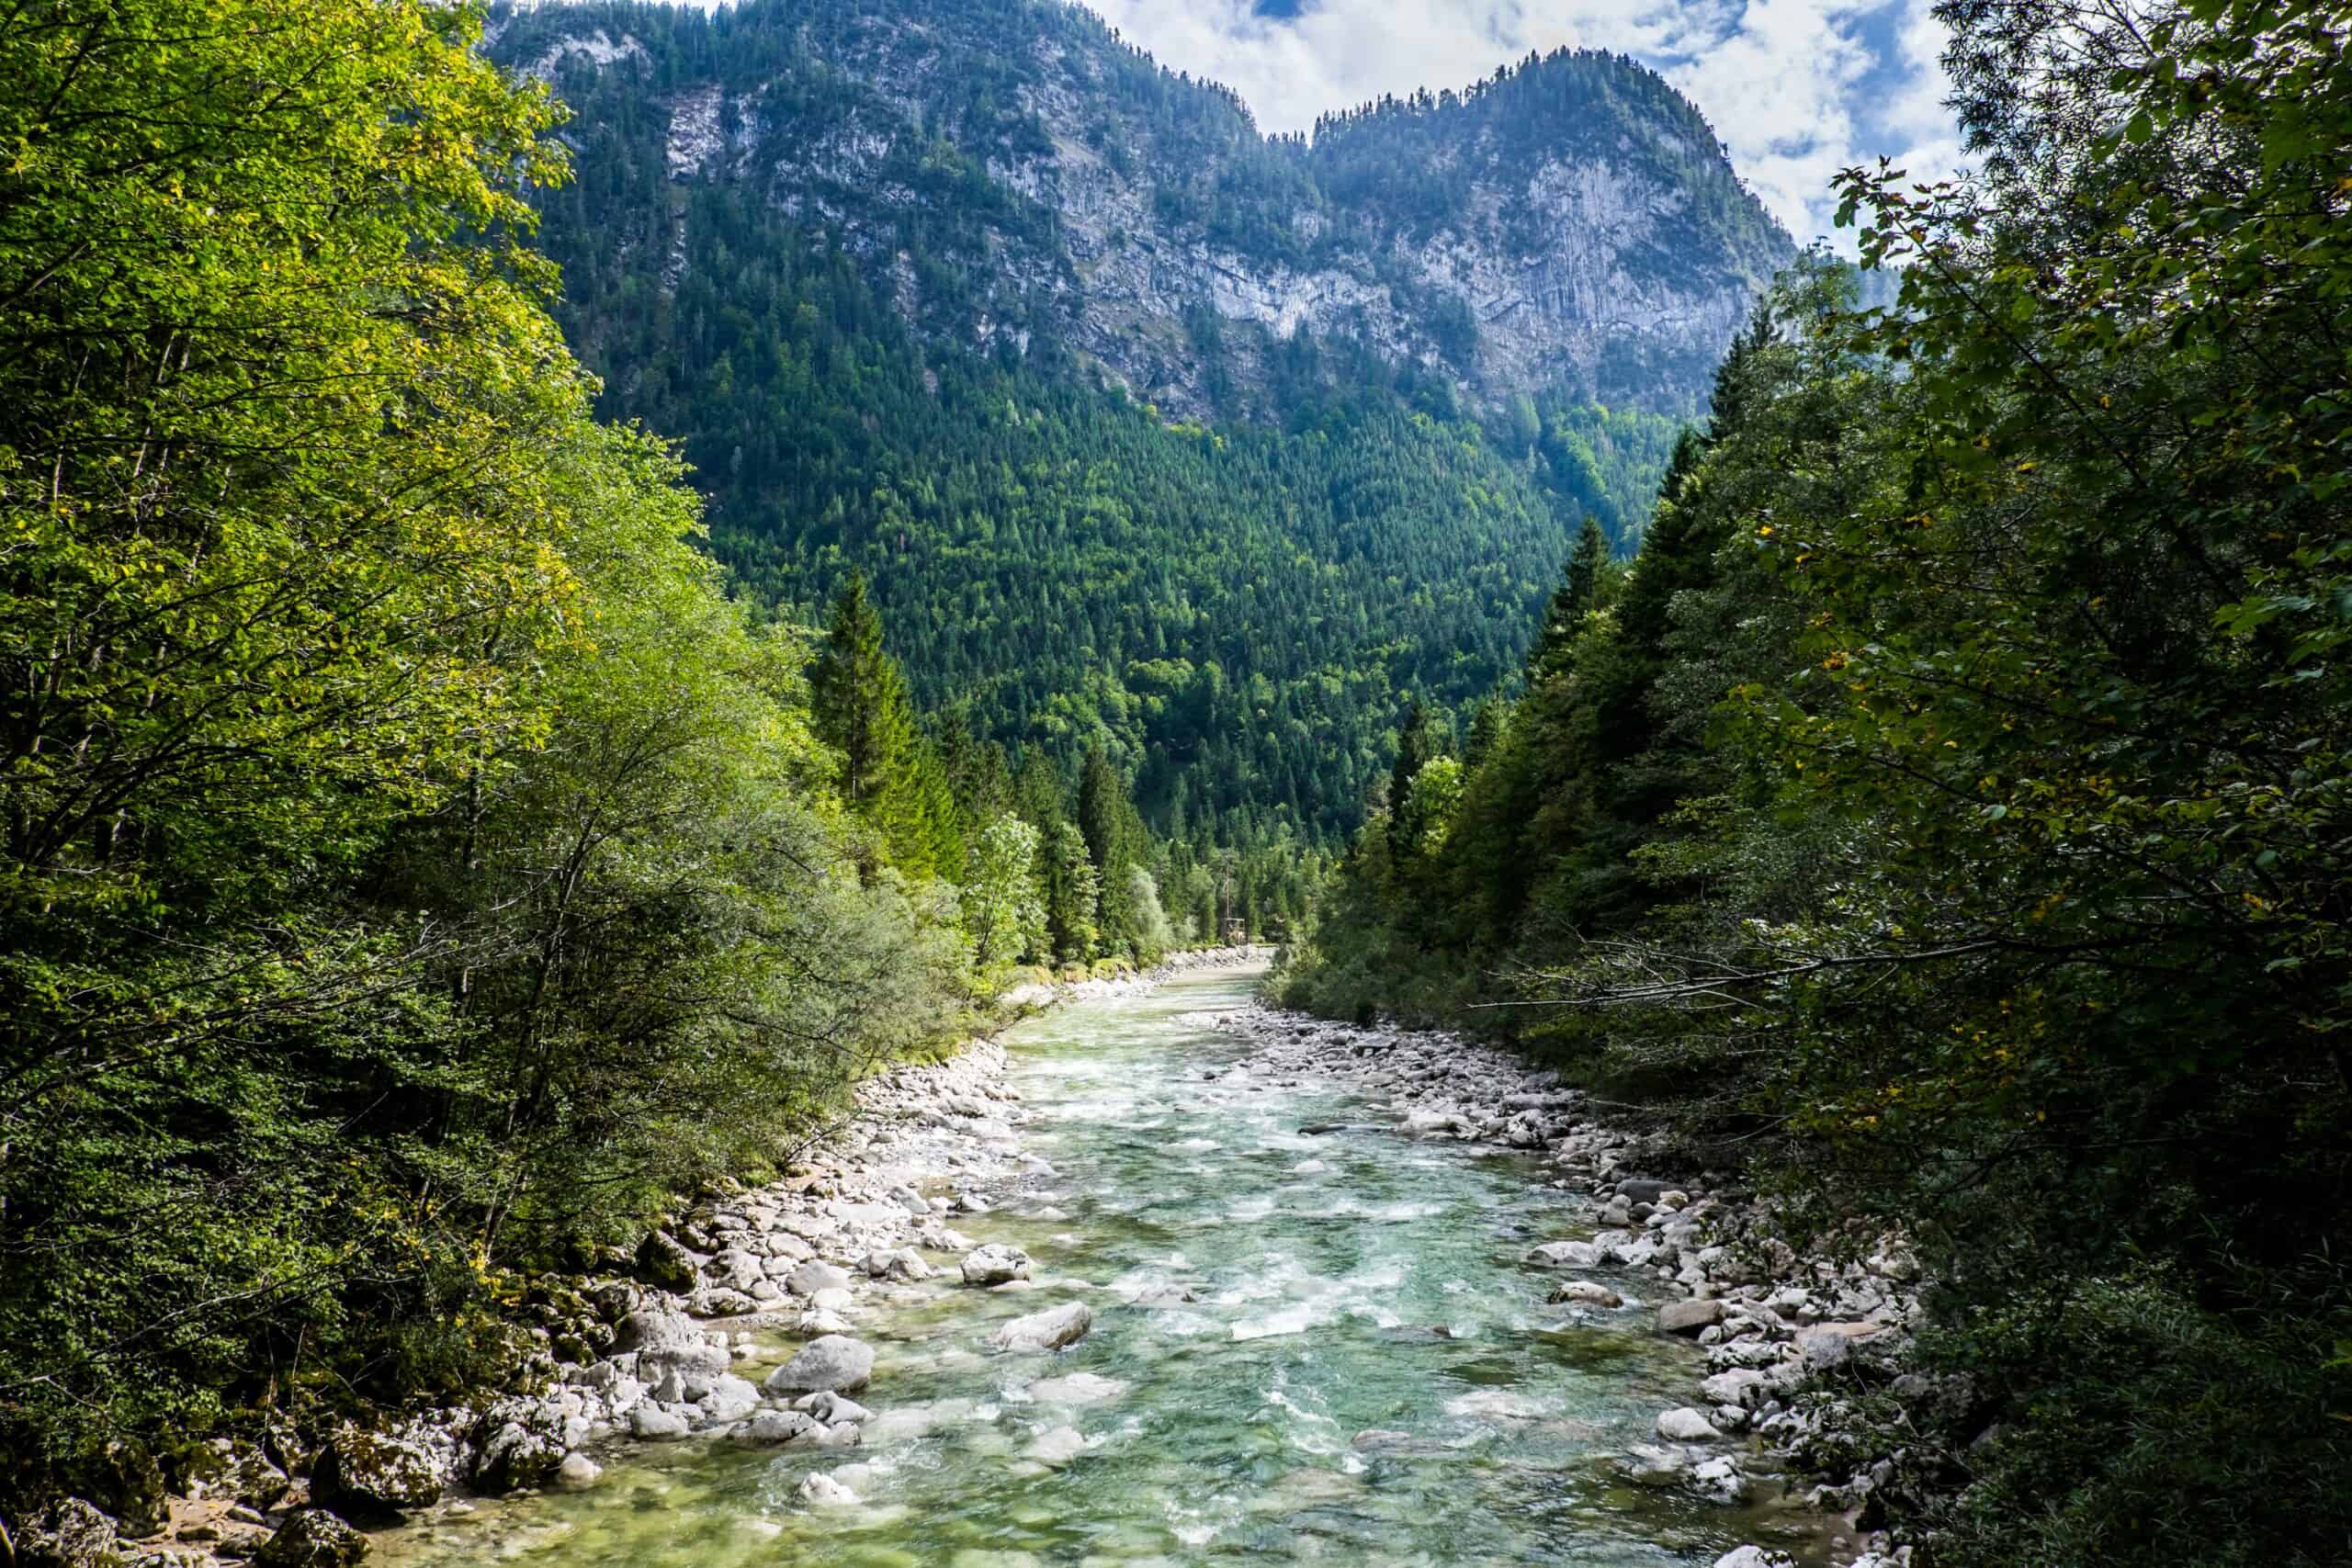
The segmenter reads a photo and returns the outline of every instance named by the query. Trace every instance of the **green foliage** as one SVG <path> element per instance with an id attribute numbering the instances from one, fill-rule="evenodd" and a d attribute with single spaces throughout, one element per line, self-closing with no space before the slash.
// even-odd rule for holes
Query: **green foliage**
<path id="1" fill-rule="evenodd" d="M 0 29 L 0 539 L 6 857 L 1 857 L 0 1433 L 13 1493 L 92 1438 L 169 1427 L 187 1436 L 367 1399 L 464 1395 L 522 1362 L 511 1311 L 526 1271 L 631 1226 L 674 1185 L 787 1151 L 866 1066 L 950 1028 L 967 984 L 953 899 L 933 887 L 855 876 L 831 755 L 812 733 L 798 640 L 750 626 L 697 548 L 697 505 L 662 444 L 591 420 L 591 389 L 542 309 L 548 270 L 521 247 L 523 183 L 560 176 L 548 100 L 481 62 L 469 13 L 420 3 L 47 5 Z"/>
<path id="2" fill-rule="evenodd" d="M 1988 163 L 1986 185 L 1917 188 L 1885 167 L 1842 182 L 1868 263 L 1905 262 L 1893 307 L 1865 310 L 1836 269 L 1801 270 L 1724 364 L 1707 435 L 1676 451 L 1657 513 L 1621 592 L 1550 649 L 1471 776 L 1435 863 L 1455 878 L 1440 917 L 1389 833 L 1359 840 L 1290 993 L 1332 1010 L 1460 1008 L 1448 973 L 1536 975 L 1478 988 L 1520 1006 L 1476 1014 L 1655 1111 L 1700 1161 L 1745 1156 L 1825 1224 L 1861 1213 L 1908 1230 L 1938 1279 L 1931 1354 L 1971 1378 L 1952 1429 L 1967 1469 L 1905 1501 L 1937 1564 L 2335 1562 L 2351 1539 L 2352 1393 L 2337 1347 L 2352 1336 L 2352 1082 L 2343 1045 L 2352 971 L 2347 919 L 2346 561 L 2352 559 L 2346 159 L 2352 141 L 2342 4 L 2199 4 L 2118 18 L 1996 1 L 1947 6 L 1964 118 Z"/>
<path id="3" fill-rule="evenodd" d="M 1161 837 L 1255 855 L 1334 849 L 1388 765 L 1384 741 L 1415 696 L 1445 709 L 1476 697 L 1521 664 L 1526 615 L 1550 588 L 1587 512 L 1628 544 L 1639 531 L 1677 424 L 1650 407 L 1684 401 L 1704 375 L 1635 378 L 1621 408 L 1564 389 L 1530 401 L 1537 435 L 1490 438 L 1459 406 L 1452 380 L 1390 363 L 1357 342 L 1194 319 L 1189 340 L 1265 339 L 1227 367 L 1229 426 L 1174 423 L 1073 353 L 1058 300 L 1072 296 L 1051 211 L 988 178 L 985 163 L 1029 156 L 1046 133 L 1022 104 L 1049 69 L 1014 37 L 1098 63 L 1102 156 L 1131 149 L 1162 173 L 1163 220 L 1188 234 L 1269 257 L 1359 243 L 1337 224 L 1306 241 L 1297 215 L 1334 211 L 1315 185 L 1329 172 L 1363 190 L 1438 183 L 1384 153 L 1374 175 L 1372 130 L 1335 133 L 1329 155 L 1258 136 L 1231 96 L 1161 71 L 1078 9 L 1012 0 L 959 0 L 927 11 L 924 36 L 952 65 L 919 72 L 924 135 L 866 77 L 897 64 L 903 17 L 869 0 L 725 7 L 537 8 L 504 18 L 499 57 L 535 62 L 593 20 L 647 53 L 601 66 L 561 53 L 549 68 L 572 109 L 580 179 L 542 199 L 544 243 L 564 267 L 563 322 L 584 360 L 605 378 L 602 409 L 677 434 L 711 502 L 712 547 L 750 596 L 806 619 L 854 572 L 864 572 L 920 706 L 958 705 L 976 733 L 1073 771 L 1091 746 L 1103 750 Z M 1584 56 L 1513 73 L 1550 81 L 1556 120 L 1589 114 L 1604 141 L 1680 100 L 1627 62 Z M 668 158 L 668 95 L 707 82 L 738 106 L 705 173 L 673 179 Z M 778 200 L 759 171 L 805 165 L 847 125 L 875 128 L 871 166 L 825 175 L 836 220 Z M 1684 105 L 1671 111 L 1697 162 L 1717 163 L 1711 136 Z M 1465 125 L 1493 122 L 1512 88 L 1462 110 Z M 1753 208 L 1726 174 L 1708 176 L 1713 198 Z M 912 207 L 878 205 L 875 190 L 920 192 Z"/>
<path id="4" fill-rule="evenodd" d="M 840 789 L 845 802 L 876 834 L 890 863 L 918 877 L 943 872 L 960 874 L 960 863 L 941 863 L 942 840 L 954 832 L 952 800 L 943 800 L 943 772 L 919 739 L 902 673 L 884 647 L 881 619 L 868 600 L 865 578 L 853 572 L 836 600 L 825 645 L 810 680 L 817 733 L 842 756 Z"/>
<path id="5" fill-rule="evenodd" d="M 963 926 L 974 943 L 974 967 L 985 984 L 1016 964 L 1038 961 L 1049 955 L 1046 905 L 1038 874 L 1040 839 L 1037 829 L 1007 811 L 988 825 L 975 841 L 971 867 L 963 890 Z"/>

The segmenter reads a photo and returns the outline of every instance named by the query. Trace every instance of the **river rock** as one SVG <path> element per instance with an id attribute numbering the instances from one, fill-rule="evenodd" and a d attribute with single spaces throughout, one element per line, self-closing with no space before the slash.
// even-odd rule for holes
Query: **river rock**
<path id="1" fill-rule="evenodd" d="M 329 1511 L 313 1508 L 296 1513 L 253 1556 L 254 1568 L 349 1568 L 366 1559 L 371 1547 L 368 1537 Z"/>
<path id="2" fill-rule="evenodd" d="M 871 1418 L 872 1412 L 866 1407 L 831 1391 L 821 1391 L 793 1401 L 793 1409 L 808 1414 L 818 1422 L 830 1426 L 846 1423 L 862 1423 Z"/>
<path id="3" fill-rule="evenodd" d="M 1084 1337 L 1091 1330 L 1092 1314 L 1083 1303 L 1048 1309 L 1014 1319 L 1001 1326 L 989 1341 L 993 1348 L 1001 1352 L 1040 1352 L 1060 1349 Z"/>
<path id="4" fill-rule="evenodd" d="M 1691 1407 L 1680 1407 L 1664 1412 L 1656 1420 L 1655 1428 L 1658 1436 L 1671 1441 L 1696 1442 L 1718 1439 L 1722 1435 L 1702 1412 Z"/>
<path id="5" fill-rule="evenodd" d="M 750 1293 L 753 1286 L 766 1280 L 765 1261 L 763 1258 L 741 1247 L 732 1247 L 719 1253 L 710 1263 L 707 1273 L 714 1283 L 737 1292 Z"/>
<path id="6" fill-rule="evenodd" d="M 1528 1256 L 1529 1260 L 1544 1266 L 1583 1268 L 1598 1267 L 1601 1261 L 1601 1248 L 1591 1241 L 1569 1239 L 1544 1243 L 1532 1249 Z"/>
<path id="7" fill-rule="evenodd" d="M 1708 1460 L 1694 1468 L 1688 1482 L 1690 1485 L 1714 1503 L 1727 1506 L 1740 1506 L 1747 1501 L 1748 1485 L 1747 1478 L 1735 1460 L 1727 1456 L 1719 1456 Z"/>
<path id="8" fill-rule="evenodd" d="M 1085 1438 L 1073 1427 L 1063 1424 L 1037 1436 L 1026 1450 L 1025 1457 L 1040 1463 L 1054 1466 L 1066 1464 L 1082 1454 L 1086 1447 Z"/>
<path id="9" fill-rule="evenodd" d="M 831 1264 L 813 1260 L 797 1265 L 786 1275 L 783 1282 L 794 1294 L 811 1299 L 827 1290 L 845 1290 L 851 1285 L 851 1278 L 844 1270 Z"/>
<path id="10" fill-rule="evenodd" d="M 1121 1381 L 1082 1371 L 1067 1376 L 1041 1380 L 1030 1385 L 1028 1391 L 1033 1399 L 1042 1404 L 1067 1406 L 1089 1405 L 1115 1399 L 1126 1392 L 1128 1385 Z"/>
<path id="11" fill-rule="evenodd" d="M 559 1488 L 568 1491 L 583 1491 L 594 1486 L 603 1475 L 603 1469 L 582 1452 L 575 1451 L 567 1455 L 556 1472 L 555 1483 Z"/>
<path id="12" fill-rule="evenodd" d="M 1713 1300 L 1686 1300 L 1668 1303 L 1659 1310 L 1658 1325 L 1664 1333 L 1694 1334 L 1706 1327 L 1721 1323 L 1726 1314 L 1724 1303 Z"/>
<path id="13" fill-rule="evenodd" d="M 613 1344 L 615 1354 L 707 1344 L 706 1331 L 689 1316 L 665 1308 L 642 1307 L 627 1312 L 616 1325 Z"/>
<path id="14" fill-rule="evenodd" d="M 686 1418 L 663 1408 L 649 1399 L 637 1404 L 631 1411 L 629 1420 L 631 1433 L 638 1440 L 650 1442 L 676 1440 L 688 1436 L 691 1427 Z"/>
<path id="15" fill-rule="evenodd" d="M 767 1378 L 763 1388 L 771 1394 L 797 1392 L 854 1393 L 868 1384 L 876 1356 L 871 1346 L 839 1334 L 829 1334 L 811 1342 Z"/>
<path id="16" fill-rule="evenodd" d="M 919 1252 L 910 1247 L 868 1254 L 864 1262 L 865 1270 L 870 1278 L 889 1280 L 903 1282 L 917 1282 L 930 1278 L 934 1271 Z"/>
<path id="17" fill-rule="evenodd" d="M 762 1392 L 743 1378 L 723 1374 L 715 1383 L 707 1393 L 695 1403 L 701 1408 L 707 1422 L 714 1425 L 724 1425 L 743 1419 L 760 1407 Z"/>
<path id="18" fill-rule="evenodd" d="M 510 1419 L 495 1426 L 478 1456 L 473 1470 L 473 1483 L 481 1492 L 498 1496 L 521 1488 L 542 1486 L 553 1478 L 568 1450 L 560 1437 L 538 1428 L 537 1424 Z"/>
<path id="19" fill-rule="evenodd" d="M 657 1288 L 683 1294 L 693 1291 L 699 1282 L 700 1270 L 696 1259 L 681 1242 L 663 1231 L 650 1231 L 637 1249 L 634 1259 L 639 1279 Z"/>
<path id="20" fill-rule="evenodd" d="M 1710 1401 L 1720 1405 L 1735 1405 L 1750 1410 L 1761 1402 L 1770 1380 L 1762 1371 L 1745 1368 L 1733 1368 L 1712 1375 L 1702 1383 L 1702 1391 Z"/>
<path id="21" fill-rule="evenodd" d="M 1020 1248 L 1000 1244 L 989 1244 L 977 1248 L 964 1257 L 960 1266 L 963 1280 L 968 1285 L 991 1286 L 1030 1277 L 1032 1267 L 1031 1258 Z"/>
<path id="22" fill-rule="evenodd" d="M 1578 1280 L 1561 1285 L 1548 1295 L 1547 1301 L 1553 1304 L 1568 1303 L 1580 1303 L 1612 1309 L 1623 1305 L 1623 1298 L 1614 1291 L 1593 1281 Z"/>
<path id="23" fill-rule="evenodd" d="M 824 1429 L 811 1416 L 799 1411 L 769 1408 L 756 1412 L 733 1433 L 736 1438 L 746 1442 L 769 1445 L 785 1445 L 805 1440 L 812 1442 Z"/>
<path id="24" fill-rule="evenodd" d="M 20 1529 L 15 1542 L 15 1561 L 28 1568 L 118 1568 L 123 1561 L 119 1551 L 116 1522 L 85 1499 L 69 1497 L 57 1502 Z"/>
<path id="25" fill-rule="evenodd" d="M 1794 1561 L 1785 1553 L 1770 1551 L 1753 1545 L 1744 1545 L 1718 1557 L 1712 1568 L 1794 1568 Z"/>
<path id="26" fill-rule="evenodd" d="M 441 1498 L 454 1458 L 453 1444 L 435 1445 L 414 1431 L 372 1432 L 347 1427 L 332 1436 L 314 1461 L 310 1494 L 315 1502 L 349 1518 L 394 1522 L 405 1512 L 428 1506 Z"/>
<path id="27" fill-rule="evenodd" d="M 831 1477 L 820 1472 L 813 1472 L 803 1479 L 797 1490 L 800 1499 L 813 1506 L 844 1506 L 857 1504 L 859 1499 L 856 1494 Z"/>

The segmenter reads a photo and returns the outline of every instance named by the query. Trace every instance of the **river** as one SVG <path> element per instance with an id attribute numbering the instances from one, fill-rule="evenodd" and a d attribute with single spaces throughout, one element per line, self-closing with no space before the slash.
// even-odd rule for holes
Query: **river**
<path id="1" fill-rule="evenodd" d="M 1689 1403 L 1699 1370 L 1695 1349 L 1655 1334 L 1647 1312 L 1580 1322 L 1543 1302 L 1555 1279 L 1520 1263 L 1531 1243 L 1590 1231 L 1532 1157 L 1408 1139 L 1357 1093 L 1320 1081 L 1272 1081 L 1229 1070 L 1249 1048 L 1190 1015 L 1244 1001 L 1256 975 L 1228 971 L 1173 982 L 1144 998 L 1080 1004 L 1022 1026 L 1010 1039 L 1009 1081 L 1025 1100 L 1024 1142 L 1055 1169 L 995 1192 L 1002 1206 L 957 1227 L 1032 1253 L 1044 1289 L 1005 1296 L 934 1280 L 922 1301 L 876 1312 L 858 1329 L 881 1352 L 871 1388 L 858 1397 L 878 1411 L 858 1451 L 780 1454 L 709 1442 L 636 1449 L 616 1458 L 594 1490 L 513 1500 L 379 1539 L 386 1560 L 413 1566 L 518 1561 L 556 1568 L 750 1568 L 820 1563 L 853 1568 L 1306 1562 L 1376 1564 L 1570 1564 L 1591 1568 L 1707 1563 L 1728 1546 L 1762 1538 L 1817 1562 L 1802 1514 L 1718 1506 L 1632 1485 L 1616 1462 L 1663 1407 Z M 993 1324 L 1080 1292 L 1098 1314 L 1092 1335 L 1055 1358 L 978 1355 Z M 846 1473 L 863 1502 L 809 1510 L 797 1490 L 812 1469 Z M 1036 1457 L 1039 1434 L 1068 1426 L 1083 1437 L 1082 1452 Z M 1123 1305 L 1150 1284 L 1189 1286 L 1191 1303 Z"/>

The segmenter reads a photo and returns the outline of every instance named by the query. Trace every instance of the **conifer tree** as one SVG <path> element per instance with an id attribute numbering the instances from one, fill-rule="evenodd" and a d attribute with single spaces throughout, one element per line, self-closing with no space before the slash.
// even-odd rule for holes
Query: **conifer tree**
<path id="1" fill-rule="evenodd" d="M 1391 772 L 1388 797 L 1391 857 L 1401 860 L 1408 851 L 1415 836 L 1410 819 L 1411 784 L 1415 776 L 1436 752 L 1432 728 L 1427 710 L 1416 700 L 1408 710 Z"/>
<path id="2" fill-rule="evenodd" d="M 868 596 L 864 574 L 854 572 L 836 599 L 826 644 L 809 679 L 817 731 L 842 757 L 841 794 L 844 802 L 878 835 L 891 862 L 910 871 L 930 872 L 933 844 L 925 820 L 919 739 L 902 671 L 884 647 L 881 621 Z"/>
<path id="3" fill-rule="evenodd" d="M 1055 951 L 1065 962 L 1088 963 L 1096 955 L 1099 940 L 1098 925 L 1100 880 L 1079 826 L 1066 819 L 1057 819 L 1049 829 L 1043 862 L 1046 920 Z"/>
<path id="4" fill-rule="evenodd" d="M 1142 933 L 1142 916 L 1127 870 L 1140 863 L 1146 852 L 1142 830 L 1124 781 L 1100 748 L 1090 748 L 1081 769 L 1077 821 L 1100 879 L 1100 932 L 1104 947 L 1132 949 Z"/>
<path id="5" fill-rule="evenodd" d="M 1591 513 L 1586 513 L 1577 543 L 1566 567 L 1564 580 L 1549 601 L 1539 633 L 1529 652 L 1526 669 L 1528 682 L 1534 686 L 1564 671 L 1566 653 L 1582 625 L 1585 615 L 1596 605 L 1600 575 L 1610 552 L 1607 539 Z"/>

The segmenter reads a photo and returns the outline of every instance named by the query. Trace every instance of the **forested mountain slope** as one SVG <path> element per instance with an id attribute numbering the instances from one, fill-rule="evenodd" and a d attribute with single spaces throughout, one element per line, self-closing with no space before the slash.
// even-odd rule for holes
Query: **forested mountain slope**
<path id="1" fill-rule="evenodd" d="M 1028 355 L 1046 347 L 1071 354 L 1164 408 L 1187 415 L 1286 412 L 1277 362 L 1296 334 L 1355 339 L 1459 382 L 1483 401 L 1563 387 L 1658 410 L 1688 410 L 1757 288 L 1792 254 L 1791 243 L 1738 182 L 1702 117 L 1653 73 L 1621 56 L 1565 51 L 1467 86 L 1329 116 L 1312 139 L 1262 137 L 1241 102 L 1224 88 L 1163 69 L 1082 9 L 1054 0 L 763 0 L 711 16 L 646 6 L 543 6 L 496 23 L 498 57 L 544 75 L 581 111 L 584 201 L 601 190 L 666 210 L 665 283 L 694 268 L 693 211 L 667 193 L 712 186 L 737 191 L 824 237 L 890 285 L 894 305 L 932 337 Z"/>
<path id="2" fill-rule="evenodd" d="M 1562 57 L 1506 74 L 1471 97 L 1390 107 L 1331 122 L 1314 145 L 1260 138 L 1230 96 L 1159 69 L 1081 12 L 1056 4 L 975 0 L 911 12 L 867 4 L 753 4 L 709 17 L 657 7 L 558 6 L 493 18 L 496 57 L 547 77 L 571 107 L 576 183 L 544 197 L 543 246 L 564 266 L 568 335 L 608 383 L 603 407 L 681 438 L 709 502 L 713 547 L 753 595 L 806 612 L 862 568 L 927 705 L 963 705 L 978 730 L 1067 757 L 1095 742 L 1130 771 L 1155 827 L 1251 842 L 1341 830 L 1382 773 L 1405 704 L 1464 702 L 1517 666 L 1527 626 L 1585 513 L 1631 539 L 1697 378 L 1787 243 L 1736 184 L 1695 112 L 1639 67 L 1600 57 Z M 1598 181 L 1635 200 L 1551 200 Z"/>

